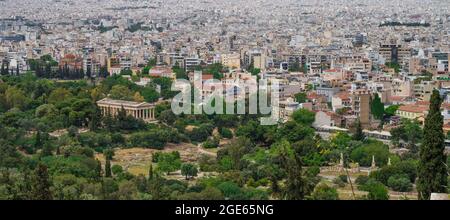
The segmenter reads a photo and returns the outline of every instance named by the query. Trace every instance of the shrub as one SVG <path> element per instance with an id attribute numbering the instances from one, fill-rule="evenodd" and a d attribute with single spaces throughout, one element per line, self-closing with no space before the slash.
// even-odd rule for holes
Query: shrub
<path id="1" fill-rule="evenodd" d="M 367 197 L 370 200 L 388 200 L 389 198 L 389 196 L 387 188 L 381 183 L 375 180 L 371 179 L 370 179 L 363 185 L 358 187 L 359 190 L 368 191 L 369 193 Z"/>
<path id="2" fill-rule="evenodd" d="M 364 175 L 360 175 L 356 178 L 355 183 L 355 184 L 360 185 L 365 185 L 369 179 L 369 177 Z"/>
<path id="3" fill-rule="evenodd" d="M 268 186 L 269 182 L 270 181 L 266 178 L 261 178 L 263 179 L 258 180 L 256 184 L 260 186 Z"/>
<path id="4" fill-rule="evenodd" d="M 407 177 L 412 184 L 415 180 L 417 175 L 417 163 L 411 160 L 407 160 L 409 161 L 402 161 L 396 164 L 394 164 L 390 166 L 386 166 L 374 172 L 372 172 L 370 176 L 374 178 L 382 183 L 386 185 L 388 185 L 388 181 L 391 176 L 398 175 L 403 175 Z"/>
<path id="5" fill-rule="evenodd" d="M 409 179 L 406 175 L 395 175 L 388 178 L 388 185 L 392 190 L 400 192 L 408 192 L 412 191 L 412 184 Z"/>
<path id="6" fill-rule="evenodd" d="M 317 176 L 320 172 L 320 167 L 316 166 L 312 166 L 314 167 L 310 167 L 306 170 L 308 171 L 306 172 L 308 176 L 313 177 Z"/>
<path id="7" fill-rule="evenodd" d="M 389 194 L 387 188 L 382 184 L 378 182 L 379 183 L 375 183 L 368 186 L 368 193 L 369 191 L 368 198 L 370 200 L 388 200 L 389 198 Z"/>
<path id="8" fill-rule="evenodd" d="M 203 144 L 202 146 L 207 149 L 213 148 L 217 148 L 219 145 L 219 139 L 215 137 L 211 137 L 213 138 L 208 138 Z"/>
<path id="9" fill-rule="evenodd" d="M 230 139 L 233 138 L 233 134 L 231 130 L 227 128 L 221 128 L 219 131 L 221 136 L 224 138 Z"/>
<path id="10" fill-rule="evenodd" d="M 335 188 L 331 187 L 324 183 L 317 185 L 312 194 L 312 199 L 317 200 L 338 200 L 339 198 L 337 190 Z"/>
<path id="11" fill-rule="evenodd" d="M 389 147 L 380 142 L 375 142 L 374 140 L 374 142 L 361 146 L 363 147 L 358 147 L 351 152 L 350 157 L 352 160 L 357 162 L 362 166 L 370 166 L 372 161 L 372 156 L 374 156 L 376 161 L 377 165 L 383 166 L 386 165 L 390 154 L 389 151 Z"/>
<path id="12" fill-rule="evenodd" d="M 111 169 L 113 173 L 113 174 L 117 175 L 123 172 L 123 170 L 122 166 L 115 164 L 117 165 L 113 165 L 111 168 Z"/>
<path id="13" fill-rule="evenodd" d="M 345 187 L 346 183 L 345 185 L 345 181 L 344 183 L 341 178 L 337 177 L 339 178 L 335 178 L 333 182 L 333 183 L 337 185 L 337 186 L 343 188 L 341 187 Z"/>
<path id="14" fill-rule="evenodd" d="M 217 162 L 215 158 L 204 154 L 202 154 L 199 159 L 198 163 L 199 165 L 200 171 L 204 172 L 208 172 L 217 171 L 218 167 Z"/>
<path id="15" fill-rule="evenodd" d="M 342 182 L 347 183 L 348 183 L 348 176 L 346 175 L 341 175 L 337 178 L 341 179 Z"/>

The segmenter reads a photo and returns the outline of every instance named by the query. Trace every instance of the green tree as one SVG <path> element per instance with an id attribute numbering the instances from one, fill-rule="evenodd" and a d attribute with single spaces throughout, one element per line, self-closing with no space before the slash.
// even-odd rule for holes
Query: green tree
<path id="1" fill-rule="evenodd" d="M 379 119 L 379 120 L 383 119 L 384 111 L 384 105 L 381 101 L 380 96 L 379 98 L 378 94 L 377 92 L 371 102 L 371 112 L 375 119 Z"/>
<path id="2" fill-rule="evenodd" d="M 178 64 L 175 64 L 175 65 L 172 69 L 175 74 L 176 74 L 176 78 L 179 79 L 188 79 L 188 77 L 185 70 L 184 69 L 179 67 Z"/>
<path id="3" fill-rule="evenodd" d="M 356 148 L 351 152 L 350 157 L 352 160 L 357 162 L 362 166 L 370 166 L 372 161 L 372 158 L 375 157 L 376 163 L 377 165 L 382 166 L 386 165 L 388 161 L 388 159 L 390 155 L 389 151 L 389 147 L 381 142 L 377 141 L 371 141 L 371 142 L 362 146 Z"/>
<path id="4" fill-rule="evenodd" d="M 315 187 L 313 194 L 312 192 L 312 199 L 317 200 L 339 200 L 339 198 L 337 190 L 335 188 L 331 187 L 324 183 L 322 183 Z"/>
<path id="5" fill-rule="evenodd" d="M 167 153 L 163 153 L 159 155 L 158 160 L 158 169 L 163 172 L 167 173 L 168 176 L 171 172 L 177 171 L 176 170 L 180 169 L 181 163 L 180 157 L 179 154 Z"/>
<path id="6" fill-rule="evenodd" d="M 282 198 L 289 200 L 301 200 L 303 199 L 312 192 L 315 186 L 305 174 L 302 167 L 302 162 L 298 155 L 294 151 L 289 142 L 284 140 L 272 146 L 272 151 L 277 155 L 280 165 L 286 173 L 286 182 L 284 188 L 280 191 L 282 191 Z"/>
<path id="7" fill-rule="evenodd" d="M 193 177 L 197 176 L 198 170 L 196 166 L 192 164 L 188 163 L 184 163 L 186 164 L 182 164 L 181 169 L 181 174 L 184 175 L 186 180 L 187 180 Z"/>
<path id="8" fill-rule="evenodd" d="M 40 130 L 38 130 L 35 136 L 34 147 L 36 149 L 40 149 L 43 145 L 42 135 Z"/>
<path id="9" fill-rule="evenodd" d="M 40 156 L 43 157 L 51 156 L 53 155 L 52 152 L 52 146 L 51 144 L 47 142 L 48 143 L 45 143 L 42 149 L 41 154 Z"/>
<path id="10" fill-rule="evenodd" d="M 303 92 L 295 94 L 295 101 L 299 103 L 303 103 L 307 102 L 307 94 Z"/>
<path id="11" fill-rule="evenodd" d="M 389 116 L 393 116 L 397 113 L 396 112 L 400 106 L 401 105 L 392 105 L 388 107 L 385 110 L 385 114 Z"/>
<path id="12" fill-rule="evenodd" d="M 89 127 L 90 131 L 97 131 L 98 129 L 101 125 L 100 120 L 101 122 L 101 113 L 97 106 L 95 106 L 90 116 Z"/>
<path id="13" fill-rule="evenodd" d="M 5 92 L 5 96 L 4 94 L 6 104 L 9 109 L 12 108 L 17 108 L 22 109 L 27 105 L 28 101 L 28 99 L 25 94 L 24 91 L 16 87 L 9 87 Z"/>
<path id="14" fill-rule="evenodd" d="M 123 173 L 123 169 L 122 166 L 116 164 L 112 166 L 111 169 L 111 170 L 114 175 L 118 175 Z"/>
<path id="15" fill-rule="evenodd" d="M 105 159 L 112 160 L 113 160 L 113 158 L 115 155 L 115 153 L 113 149 L 105 149 L 103 152 Z"/>
<path id="16" fill-rule="evenodd" d="M 367 198 L 370 200 L 387 200 L 389 199 L 389 195 L 388 190 L 384 185 L 378 182 L 376 182 L 369 184 L 367 187 L 367 191 L 369 192 Z"/>
<path id="17" fill-rule="evenodd" d="M 38 200 L 51 200 L 53 199 L 51 189 L 50 191 L 51 184 L 52 186 L 49 176 L 47 166 L 43 165 L 44 164 L 39 163 L 35 171 L 34 179 L 32 187 L 32 195 L 33 199 Z"/>
<path id="18" fill-rule="evenodd" d="M 431 97 L 429 111 L 425 121 L 424 130 L 424 136 L 422 145 L 420 147 L 419 155 L 420 159 L 418 171 L 418 176 L 417 187 L 419 195 L 419 199 L 424 200 L 429 200 L 431 193 L 447 193 L 447 175 L 448 177 L 447 169 L 445 164 L 447 159 L 444 153 L 445 148 L 444 141 L 445 139 L 443 131 L 443 117 L 440 110 L 442 100 L 438 91 L 434 90 Z"/>
<path id="19" fill-rule="evenodd" d="M 125 100 L 129 100 L 129 101 L 133 100 L 133 95 L 134 95 L 131 90 L 127 87 L 123 85 L 114 85 L 111 90 L 110 92 L 110 96 L 112 99 Z"/>
<path id="20" fill-rule="evenodd" d="M 395 175 L 388 178 L 388 185 L 392 190 L 400 192 L 408 192 L 412 191 L 412 184 L 409 179 L 407 175 Z"/>
<path id="21" fill-rule="evenodd" d="M 112 175 L 111 166 L 110 159 L 107 158 L 105 164 L 105 177 L 111 177 Z"/>
<path id="22" fill-rule="evenodd" d="M 103 171 L 101 161 L 97 159 L 96 158 L 96 163 L 97 163 L 95 168 L 95 172 L 96 176 L 95 178 L 99 180 L 103 175 Z"/>
<path id="23" fill-rule="evenodd" d="M 54 90 L 50 93 L 48 100 L 49 103 L 54 104 L 60 103 L 66 101 L 70 98 L 72 97 L 72 95 L 70 91 L 64 88 L 58 88 Z"/>
<path id="24" fill-rule="evenodd" d="M 153 88 L 149 86 L 147 86 L 141 89 L 141 94 L 144 98 L 145 101 L 151 103 L 158 101 L 158 100 L 160 97 L 159 93 Z"/>
<path id="25" fill-rule="evenodd" d="M 364 135 L 361 123 L 361 122 L 359 119 L 355 122 L 354 127 L 355 127 L 354 130 L 355 130 L 353 134 L 353 139 L 359 141 L 363 141 L 365 139 L 365 135 Z"/>
<path id="26" fill-rule="evenodd" d="M 301 109 L 296 111 L 295 111 L 292 116 L 292 119 L 298 123 L 300 123 L 306 125 L 312 125 L 312 124 L 315 120 L 315 113 L 310 111 L 306 109 Z"/>
<path id="27" fill-rule="evenodd" d="M 423 133 L 420 123 L 416 120 L 402 119 L 401 122 L 400 126 L 399 126 L 395 128 L 391 129 L 391 140 L 392 140 L 394 144 L 399 144 L 401 139 L 402 140 L 407 143 L 407 147 L 411 150 L 412 153 L 417 153 L 416 145 L 422 141 Z"/>
<path id="28" fill-rule="evenodd" d="M 172 111 L 173 110 L 166 110 L 162 112 L 161 112 L 158 118 L 159 118 L 159 120 L 169 125 L 174 125 L 172 124 L 176 121 L 177 117 Z"/>
<path id="29" fill-rule="evenodd" d="M 385 65 L 390 68 L 393 68 L 395 71 L 395 73 L 399 73 L 400 72 L 400 68 L 401 68 L 399 64 L 395 62 L 387 62 Z"/>
<path id="30" fill-rule="evenodd" d="M 150 163 L 149 170 L 148 179 L 151 180 L 153 179 L 154 175 L 153 165 L 151 164 Z"/>
<path id="31" fill-rule="evenodd" d="M 7 75 L 8 73 L 6 71 L 5 66 L 5 62 L 2 62 L 0 74 L 3 75 Z"/>

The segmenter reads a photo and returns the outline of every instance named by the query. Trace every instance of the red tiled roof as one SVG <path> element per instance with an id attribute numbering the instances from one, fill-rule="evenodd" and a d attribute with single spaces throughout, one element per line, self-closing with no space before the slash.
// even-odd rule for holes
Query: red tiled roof
<path id="1" fill-rule="evenodd" d="M 417 113 L 423 113 L 427 111 L 428 111 L 428 106 L 422 105 L 408 104 L 410 105 L 406 105 L 400 106 L 398 110 L 401 111 Z"/>
<path id="2" fill-rule="evenodd" d="M 211 74 L 203 74 L 202 76 L 202 80 L 206 80 L 213 79 L 213 75 Z"/>
<path id="3" fill-rule="evenodd" d="M 336 94 L 335 97 L 337 97 L 343 100 L 347 100 L 350 99 L 350 93 L 346 92 L 340 92 Z"/>

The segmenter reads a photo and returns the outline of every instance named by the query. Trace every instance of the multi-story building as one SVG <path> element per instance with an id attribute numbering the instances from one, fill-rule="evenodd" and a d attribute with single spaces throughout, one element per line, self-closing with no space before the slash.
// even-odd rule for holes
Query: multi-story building
<path id="1" fill-rule="evenodd" d="M 385 44 L 381 44 L 379 50 L 380 55 L 382 55 L 386 60 L 386 62 L 391 63 L 396 63 L 401 64 L 405 61 L 411 56 L 411 49 L 400 44 L 392 43 L 387 43 Z"/>
<path id="2" fill-rule="evenodd" d="M 370 124 L 370 103 L 371 97 L 370 93 L 366 90 L 356 90 L 351 94 L 352 106 L 352 110 L 355 116 L 358 117 L 363 127 L 368 127 Z"/>
<path id="3" fill-rule="evenodd" d="M 240 55 L 239 53 L 233 53 L 231 54 L 222 54 L 221 57 L 221 61 L 222 65 L 231 69 L 240 69 L 241 67 L 241 63 L 240 65 L 241 60 Z"/>
<path id="4" fill-rule="evenodd" d="M 436 82 L 434 81 L 421 81 L 420 83 L 416 84 L 414 84 L 414 97 L 421 101 L 429 101 L 431 97 L 431 95 L 433 91 L 436 87 Z"/>

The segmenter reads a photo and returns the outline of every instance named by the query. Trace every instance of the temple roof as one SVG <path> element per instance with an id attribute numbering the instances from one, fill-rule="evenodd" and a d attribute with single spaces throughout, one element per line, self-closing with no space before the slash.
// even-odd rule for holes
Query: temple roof
<path id="1" fill-rule="evenodd" d="M 139 102 L 120 100 L 116 100 L 108 98 L 105 98 L 96 102 L 98 103 L 96 104 L 107 105 L 119 106 L 136 108 L 143 107 L 152 107 L 155 105 L 150 103 L 144 102 Z"/>

